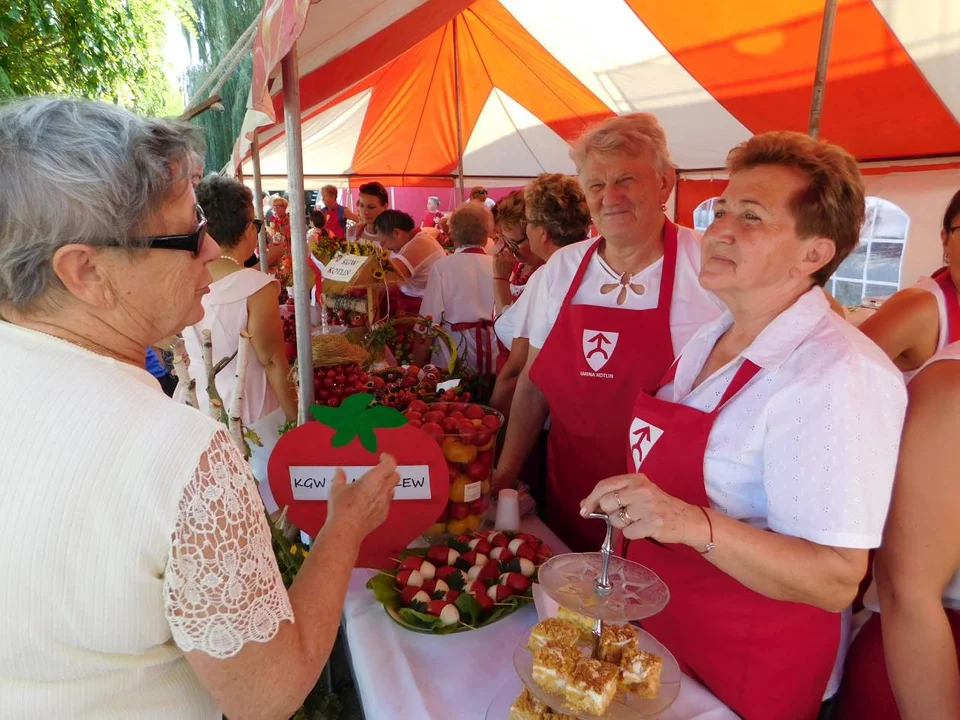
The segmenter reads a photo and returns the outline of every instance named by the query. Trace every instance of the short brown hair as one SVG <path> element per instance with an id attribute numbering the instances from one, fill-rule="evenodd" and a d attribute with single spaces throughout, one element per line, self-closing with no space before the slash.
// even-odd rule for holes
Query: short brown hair
<path id="1" fill-rule="evenodd" d="M 860 230 L 865 218 L 865 189 L 857 161 L 850 153 L 836 145 L 816 140 L 803 133 L 788 131 L 774 131 L 757 135 L 733 148 L 727 156 L 727 169 L 731 175 L 760 166 L 775 165 L 794 168 L 808 177 L 809 185 L 790 200 L 789 206 L 794 216 L 797 236 L 803 238 L 822 237 L 832 239 L 836 247 L 836 254 L 830 262 L 814 274 L 813 279 L 817 285 L 823 286 L 846 258 L 858 246 Z"/>
<path id="2" fill-rule="evenodd" d="M 515 190 L 502 198 L 497 204 L 494 209 L 495 218 L 498 225 L 502 227 L 523 227 L 526 223 L 524 192 L 523 190 Z"/>
<path id="3" fill-rule="evenodd" d="M 486 188 L 482 186 L 476 186 L 471 189 L 470 197 L 471 199 L 482 196 L 489 194 Z"/>
<path id="4" fill-rule="evenodd" d="M 338 191 L 337 187 L 331 184 L 328 184 L 321 187 L 321 197 L 324 195 L 332 195 L 336 198 L 338 195 Z"/>
<path id="5" fill-rule="evenodd" d="M 524 191 L 526 214 L 529 222 L 543 228 L 549 235 L 552 242 L 560 247 L 586 239 L 591 225 L 591 217 L 585 196 L 577 179 L 558 173 L 545 173 L 538 176 Z"/>
<path id="6" fill-rule="evenodd" d="M 491 212 L 484 207 L 477 204 L 466 203 L 451 214 L 449 221 L 449 233 L 454 245 L 458 247 L 469 246 L 482 246 L 486 244 L 491 221 Z"/>

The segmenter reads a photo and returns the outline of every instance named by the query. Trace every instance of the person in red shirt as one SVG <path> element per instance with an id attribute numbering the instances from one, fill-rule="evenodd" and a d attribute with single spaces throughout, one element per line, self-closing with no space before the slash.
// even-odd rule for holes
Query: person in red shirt
<path id="1" fill-rule="evenodd" d="M 440 203 L 439 197 L 435 196 L 429 196 L 427 202 L 427 209 L 424 213 L 421 220 L 420 227 L 422 229 L 437 227 L 439 220 L 443 217 L 443 213 L 439 211 Z"/>
<path id="2" fill-rule="evenodd" d="M 324 228 L 335 238 L 343 240 L 346 236 L 347 219 L 357 224 L 360 220 L 357 214 L 338 203 L 338 189 L 333 185 L 324 185 L 321 190 L 322 209 L 326 219 Z"/>

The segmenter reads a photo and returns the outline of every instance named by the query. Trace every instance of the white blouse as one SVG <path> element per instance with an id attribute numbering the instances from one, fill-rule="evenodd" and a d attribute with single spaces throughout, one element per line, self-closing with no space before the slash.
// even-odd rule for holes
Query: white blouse
<path id="1" fill-rule="evenodd" d="M 811 289 L 767 326 L 747 349 L 693 390 L 693 385 L 717 341 L 734 321 L 729 312 L 700 330 L 681 352 L 675 382 L 660 389 L 658 397 L 705 411 L 712 411 L 745 358 L 760 366 L 762 371 L 722 409 L 710 433 L 704 461 L 705 486 L 711 505 L 729 516 L 756 526 L 827 545 L 851 548 L 879 547 L 891 495 L 907 398 L 901 373 L 876 345 L 832 311 L 820 287 Z"/>
<path id="2" fill-rule="evenodd" d="M 674 351 L 678 352 L 701 326 L 719 316 L 726 309 L 715 296 L 701 287 L 698 279 L 701 262 L 700 240 L 695 231 L 678 226 L 678 251 L 674 290 L 671 302 L 671 329 Z M 535 296 L 531 297 L 530 344 L 536 348 L 542 348 L 559 314 L 563 301 L 581 262 L 596 238 L 568 245 L 558 250 L 543 267 L 541 280 Z M 662 258 L 632 277 L 631 282 L 644 285 L 646 289 L 641 296 L 628 291 L 626 301 L 621 307 L 616 304 L 618 292 L 600 293 L 601 285 L 618 282 L 619 277 L 596 252 L 592 257 L 582 281 L 573 299 L 574 304 L 580 304 L 629 309 L 654 309 L 658 304 L 663 265 Z"/>
<path id="3" fill-rule="evenodd" d="M 500 341 L 507 349 L 511 349 L 514 338 L 530 338 L 532 314 L 531 307 L 537 297 L 540 284 L 543 274 L 544 266 L 539 266 L 529 277 L 519 296 L 514 303 L 507 307 L 495 321 L 495 330 Z"/>
<path id="4" fill-rule="evenodd" d="M 0 406 L 0 500 L 5 516 L 0 537 L 0 718 L 111 718 L 220 720 L 219 710 L 186 661 L 183 651 L 196 650 L 221 659 L 235 655 L 247 641 L 268 641 L 293 614 L 274 559 L 262 505 L 243 458 L 219 424 L 195 410 L 169 400 L 146 370 L 103 357 L 48 335 L 0 322 L 0 360 L 4 381 L 4 401 Z"/>

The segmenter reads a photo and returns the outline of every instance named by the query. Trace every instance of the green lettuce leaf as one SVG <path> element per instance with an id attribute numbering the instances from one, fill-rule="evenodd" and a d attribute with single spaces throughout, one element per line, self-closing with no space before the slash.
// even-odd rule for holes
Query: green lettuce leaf
<path id="1" fill-rule="evenodd" d="M 441 630 L 443 626 L 439 618 L 425 613 L 418 612 L 410 608 L 400 608 L 398 613 L 405 622 L 414 626 L 430 630 Z"/>
<path id="2" fill-rule="evenodd" d="M 396 609 L 400 604 L 400 592 L 396 587 L 395 579 L 386 575 L 378 573 L 367 582 L 366 587 L 374 592 L 375 599 L 382 604 L 386 605 L 392 609 Z"/>
<path id="3" fill-rule="evenodd" d="M 482 615 L 481 607 L 477 601 L 472 595 L 466 594 L 461 594 L 454 603 L 461 615 L 461 620 L 470 626 L 477 627 Z"/>

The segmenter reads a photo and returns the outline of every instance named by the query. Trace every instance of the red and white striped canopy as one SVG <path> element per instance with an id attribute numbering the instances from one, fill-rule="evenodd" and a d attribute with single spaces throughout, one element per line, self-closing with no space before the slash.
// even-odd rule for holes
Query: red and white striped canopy
<path id="1" fill-rule="evenodd" d="M 287 177 L 278 62 L 295 42 L 299 61 L 303 130 L 304 172 L 308 179 L 379 179 L 390 185 L 451 185 L 458 167 L 456 75 L 458 71 L 464 173 L 468 177 L 503 182 L 547 171 L 572 171 L 567 147 L 590 122 L 619 112 L 655 112 L 666 131 L 675 164 L 684 172 L 722 167 L 727 150 L 754 133 L 775 129 L 807 130 L 824 0 L 688 0 L 681 4 L 650 0 L 353 0 L 267 0 L 255 45 L 254 85 L 243 134 L 236 145 L 232 170 L 251 176 L 249 148 L 253 131 L 260 133 L 263 177 Z M 838 0 L 820 136 L 845 147 L 863 161 L 960 157 L 960 4 L 957 0 Z"/>

